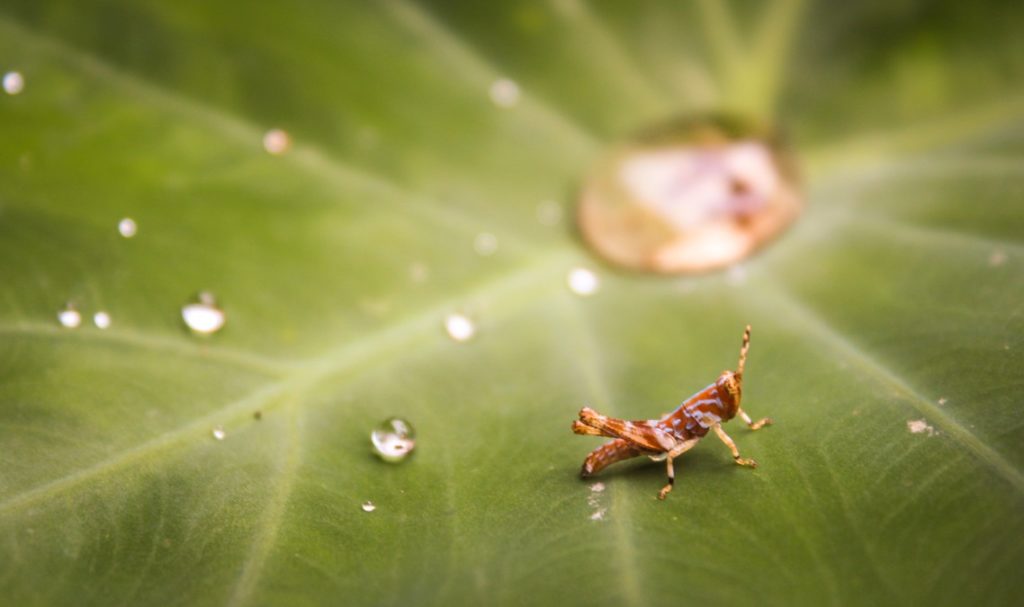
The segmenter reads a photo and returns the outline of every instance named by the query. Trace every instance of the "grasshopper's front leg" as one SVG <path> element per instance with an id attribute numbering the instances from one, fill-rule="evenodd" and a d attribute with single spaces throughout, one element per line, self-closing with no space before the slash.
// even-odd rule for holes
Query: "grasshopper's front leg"
<path id="1" fill-rule="evenodd" d="M 749 415 L 740 408 L 738 410 L 738 414 L 751 430 L 757 430 L 765 426 L 773 424 L 773 420 L 770 418 L 763 418 L 754 423 Z"/>
<path id="2" fill-rule="evenodd" d="M 673 488 L 675 479 L 673 459 L 677 457 L 694 446 L 699 442 L 700 438 L 695 438 L 684 441 L 668 452 L 665 457 L 667 470 L 668 482 L 659 492 L 658 497 L 659 500 L 664 500 L 667 495 Z"/>
<path id="3" fill-rule="evenodd" d="M 754 459 L 740 457 L 739 451 L 734 442 L 724 431 L 719 424 L 714 424 L 714 430 L 718 436 L 726 445 L 730 449 L 735 462 L 739 465 L 753 468 L 757 468 L 757 463 Z"/>

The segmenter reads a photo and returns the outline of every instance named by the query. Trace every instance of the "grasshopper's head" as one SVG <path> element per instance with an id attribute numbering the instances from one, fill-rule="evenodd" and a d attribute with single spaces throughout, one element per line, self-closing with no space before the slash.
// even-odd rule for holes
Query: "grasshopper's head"
<path id="1" fill-rule="evenodd" d="M 716 382 L 720 399 L 724 409 L 723 413 L 725 414 L 723 421 L 731 419 L 735 416 L 740 406 L 742 394 L 742 373 L 727 370 L 722 372 Z"/>

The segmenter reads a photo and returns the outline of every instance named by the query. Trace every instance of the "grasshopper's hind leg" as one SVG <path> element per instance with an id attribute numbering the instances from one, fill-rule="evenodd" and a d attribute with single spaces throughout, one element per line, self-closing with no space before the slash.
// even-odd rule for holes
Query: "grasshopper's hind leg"
<path id="1" fill-rule="evenodd" d="M 617 462 L 639 456 L 641 452 L 633 447 L 625 439 L 616 439 L 605 444 L 591 452 L 584 461 L 580 473 L 582 478 L 588 477 Z"/>

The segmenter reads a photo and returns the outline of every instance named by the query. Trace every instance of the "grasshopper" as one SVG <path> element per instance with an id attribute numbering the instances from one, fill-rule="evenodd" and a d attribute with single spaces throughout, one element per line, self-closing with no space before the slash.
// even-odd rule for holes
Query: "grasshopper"
<path id="1" fill-rule="evenodd" d="M 616 462 L 643 455 L 654 461 L 666 461 L 668 481 L 657 495 L 662 501 L 672 489 L 675 481 L 673 460 L 693 447 L 711 430 L 728 446 L 737 465 L 756 468 L 755 460 L 741 457 L 735 444 L 720 425 L 738 415 L 754 431 L 774 422 L 768 417 L 755 422 L 740 408 L 744 367 L 749 349 L 751 326 L 745 328 L 737 371 L 723 371 L 716 381 L 684 401 L 676 410 L 656 420 L 627 421 L 602 415 L 588 407 L 581 408 L 578 420 L 573 422 L 572 431 L 578 434 L 610 437 L 614 439 L 590 453 L 582 464 L 581 477 L 586 478 Z"/>

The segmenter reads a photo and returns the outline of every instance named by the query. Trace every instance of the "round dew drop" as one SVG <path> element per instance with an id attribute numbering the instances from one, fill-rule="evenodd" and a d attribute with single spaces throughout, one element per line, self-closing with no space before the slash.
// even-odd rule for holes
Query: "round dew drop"
<path id="1" fill-rule="evenodd" d="M 120 220 L 118 224 L 118 230 L 121 236 L 125 238 L 131 238 L 135 236 L 137 232 L 137 223 L 131 218 L 126 217 Z"/>
<path id="2" fill-rule="evenodd" d="M 446 317 L 444 324 L 445 329 L 450 338 L 457 342 L 464 342 L 469 340 L 475 335 L 476 329 L 475 325 L 471 319 L 464 315 L 456 313 L 453 313 Z"/>
<path id="3" fill-rule="evenodd" d="M 93 317 L 93 321 L 96 327 L 103 330 L 107 329 L 111 326 L 112 320 L 110 314 L 105 311 L 100 311 L 95 313 Z"/>
<path id="4" fill-rule="evenodd" d="M 65 307 L 65 308 L 58 312 L 58 320 L 61 325 L 66 328 L 76 328 L 80 326 L 82 319 L 80 312 L 69 302 Z"/>
<path id="5" fill-rule="evenodd" d="M 222 426 L 218 425 L 213 428 L 211 432 L 214 439 L 221 441 L 226 438 L 226 431 Z"/>
<path id="6" fill-rule="evenodd" d="M 201 292 L 197 297 L 196 301 L 185 305 L 181 311 L 183 320 L 190 330 L 197 334 L 206 335 L 212 334 L 222 329 L 226 321 L 226 316 L 224 312 L 217 304 L 215 297 L 210 292 Z"/>
<path id="7" fill-rule="evenodd" d="M 361 505 L 361 509 L 365 512 L 372 512 L 376 510 L 376 506 L 373 502 L 368 500 Z"/>
<path id="8" fill-rule="evenodd" d="M 516 105 L 520 98 L 520 90 L 519 86 L 515 81 L 506 78 L 502 78 L 493 82 L 490 88 L 489 92 L 492 102 L 497 106 L 501 108 L 510 108 Z"/>
<path id="9" fill-rule="evenodd" d="M 571 291 L 578 295 L 586 297 L 594 294 L 599 290 L 600 284 L 600 279 L 593 271 L 585 268 L 576 268 L 571 270 L 567 277 L 567 283 Z"/>
<path id="10" fill-rule="evenodd" d="M 2 83 L 4 91 L 10 95 L 16 95 L 22 92 L 24 88 L 24 79 L 21 73 L 16 71 L 12 71 L 5 74 L 3 77 Z"/>
<path id="11" fill-rule="evenodd" d="M 474 241 L 474 248 L 477 253 L 482 256 L 489 256 L 495 253 L 498 248 L 498 240 L 496 236 L 490 233 L 485 232 L 477 235 Z"/>
<path id="12" fill-rule="evenodd" d="M 390 463 L 398 463 L 403 461 L 415 450 L 415 432 L 410 422 L 398 417 L 393 417 L 384 421 L 371 432 L 371 442 L 375 454 L 383 460 Z"/>
<path id="13" fill-rule="evenodd" d="M 281 129 L 271 129 L 265 134 L 263 140 L 263 146 L 265 151 L 273 155 L 282 155 L 290 149 L 291 145 L 291 139 L 288 133 Z"/>

